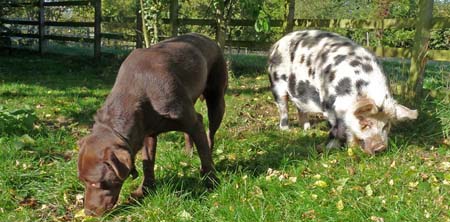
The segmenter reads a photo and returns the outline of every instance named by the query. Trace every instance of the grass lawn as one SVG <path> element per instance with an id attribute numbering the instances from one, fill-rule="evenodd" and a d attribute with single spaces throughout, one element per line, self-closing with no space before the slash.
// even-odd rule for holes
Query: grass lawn
<path id="1" fill-rule="evenodd" d="M 230 87 L 226 95 L 227 108 L 224 120 L 217 134 L 214 158 L 221 184 L 210 192 L 202 185 L 198 171 L 199 160 L 195 153 L 192 159 L 183 154 L 183 134 L 172 132 L 159 137 L 156 172 L 157 190 L 137 204 L 126 204 L 130 192 L 140 184 L 142 177 L 141 162 L 137 161 L 140 177 L 135 180 L 129 179 L 125 182 L 117 207 L 102 218 L 75 217 L 82 208 L 83 185 L 77 180 L 76 164 L 78 153 L 76 141 L 89 132 L 95 111 L 101 106 L 113 84 L 121 59 L 107 58 L 97 65 L 88 58 L 56 55 L 38 56 L 18 52 L 11 56 L 0 54 L 0 221 L 223 221 L 450 221 L 450 140 L 450 100 L 449 95 L 450 63 L 432 63 L 427 67 L 424 85 L 426 92 L 419 110 L 419 120 L 396 126 L 391 133 L 389 150 L 377 156 L 368 156 L 357 148 L 345 148 L 324 153 L 317 152 L 316 147 L 327 142 L 326 123 L 319 123 L 311 130 L 306 132 L 299 129 L 293 107 L 291 107 L 290 132 L 281 132 L 278 128 L 278 113 L 269 89 L 264 57 L 248 56 L 231 56 Z M 406 62 L 389 61 L 383 64 L 394 85 L 404 83 L 409 67 Z M 196 106 L 201 113 L 206 114 L 205 104 L 200 102 Z"/>

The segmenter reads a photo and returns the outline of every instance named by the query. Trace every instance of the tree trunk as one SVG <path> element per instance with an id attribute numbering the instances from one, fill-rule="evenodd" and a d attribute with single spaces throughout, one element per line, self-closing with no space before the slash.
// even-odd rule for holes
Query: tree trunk
<path id="1" fill-rule="evenodd" d="M 420 95 L 422 89 L 424 74 L 424 70 L 426 65 L 427 59 L 426 57 L 428 49 L 430 37 L 430 32 L 432 25 L 432 21 L 433 1 L 427 0 L 419 0 L 419 8 L 418 19 L 416 22 L 416 30 L 415 34 L 414 43 L 411 60 L 410 75 L 407 83 L 405 92 L 407 99 L 411 104 L 417 102 L 417 95 Z"/>
<path id="2" fill-rule="evenodd" d="M 142 8 L 139 0 L 136 0 L 136 21 L 136 48 L 141 48 L 143 47 L 142 43 L 143 32 L 143 28 L 142 21 L 143 23 L 141 11 L 140 9 Z"/>
<path id="3" fill-rule="evenodd" d="M 179 5 L 178 0 L 171 0 L 170 5 L 170 17 L 171 33 L 172 37 L 177 36 L 178 34 L 178 11 Z"/>
<path id="4" fill-rule="evenodd" d="M 141 15 L 142 23 L 142 33 L 144 38 L 145 46 L 146 48 L 150 47 L 151 44 L 148 29 L 146 24 L 145 13 L 144 1 L 143 0 L 139 0 L 140 2 Z"/>

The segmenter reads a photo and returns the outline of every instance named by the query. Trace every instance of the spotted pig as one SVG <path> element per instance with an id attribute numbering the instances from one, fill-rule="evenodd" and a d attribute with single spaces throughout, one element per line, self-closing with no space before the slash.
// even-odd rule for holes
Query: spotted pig
<path id="1" fill-rule="evenodd" d="M 295 104 L 298 110 L 300 123 L 305 130 L 311 127 L 306 113 L 323 113 L 331 125 L 330 138 L 326 148 L 339 146 L 346 142 L 350 145 L 360 145 L 366 153 L 372 154 L 386 149 L 390 127 L 393 122 L 417 118 L 417 112 L 399 104 L 392 96 L 389 90 L 388 80 L 381 67 L 372 53 L 348 39 L 337 34 L 318 30 L 306 30 L 293 32 L 285 36 L 272 46 L 269 59 L 269 69 L 271 88 L 280 113 L 280 129 L 288 129 L 288 97 Z"/>

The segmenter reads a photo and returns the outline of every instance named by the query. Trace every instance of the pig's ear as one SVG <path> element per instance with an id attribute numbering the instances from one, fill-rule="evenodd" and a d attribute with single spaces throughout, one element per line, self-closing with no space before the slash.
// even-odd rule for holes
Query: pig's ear
<path id="1" fill-rule="evenodd" d="M 397 121 L 401 121 L 417 119 L 418 115 L 418 114 L 417 110 L 412 110 L 404 106 L 399 104 L 395 104 L 395 120 Z"/>
<path id="2" fill-rule="evenodd" d="M 403 121 L 408 120 L 417 119 L 418 115 L 418 114 L 417 110 L 412 110 L 402 105 L 398 104 L 396 100 L 392 99 L 384 101 L 384 108 L 383 110 L 392 120 L 397 121 Z"/>
<path id="3" fill-rule="evenodd" d="M 106 164 L 108 164 L 113 170 L 119 179 L 123 181 L 127 178 L 131 171 L 132 167 L 132 163 L 130 154 L 127 151 L 123 150 L 114 150 L 113 152 L 111 148 L 107 148 L 105 151 L 104 159 Z"/>
<path id="4" fill-rule="evenodd" d="M 372 115 L 376 114 L 378 111 L 378 109 L 375 103 L 372 99 L 364 98 L 360 98 L 362 99 L 358 99 L 355 105 L 355 109 L 354 114 L 357 118 L 363 118 Z"/>

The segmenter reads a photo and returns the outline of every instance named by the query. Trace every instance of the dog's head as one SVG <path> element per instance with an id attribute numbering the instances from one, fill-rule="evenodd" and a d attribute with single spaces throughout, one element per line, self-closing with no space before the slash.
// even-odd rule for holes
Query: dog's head
<path id="1" fill-rule="evenodd" d="M 78 142 L 80 149 L 78 161 L 78 176 L 85 186 L 84 208 L 87 215 L 100 216 L 106 211 L 111 209 L 116 204 L 123 183 L 133 169 L 134 169 L 132 159 L 129 151 L 118 138 L 111 135 L 107 132 L 99 133 L 97 132 L 85 137 Z"/>

